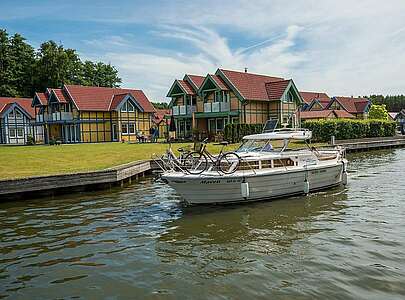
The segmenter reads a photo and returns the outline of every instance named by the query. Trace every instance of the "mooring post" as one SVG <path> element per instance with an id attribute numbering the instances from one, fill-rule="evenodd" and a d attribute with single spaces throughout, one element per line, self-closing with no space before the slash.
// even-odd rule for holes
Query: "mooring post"
<path id="1" fill-rule="evenodd" d="M 330 144 L 333 146 L 335 146 L 335 137 L 333 134 L 331 137 Z"/>

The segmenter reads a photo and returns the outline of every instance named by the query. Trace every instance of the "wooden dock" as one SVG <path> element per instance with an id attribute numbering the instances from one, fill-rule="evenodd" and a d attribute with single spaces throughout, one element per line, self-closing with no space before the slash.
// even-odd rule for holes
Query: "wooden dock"
<path id="1" fill-rule="evenodd" d="M 33 177 L 22 179 L 13 179 L 0 181 L 0 198 L 4 200 L 12 200 L 16 198 L 32 198 L 45 195 L 57 193 L 63 193 L 75 191 L 80 191 L 90 189 L 111 187 L 114 185 L 118 185 L 122 186 L 126 183 L 131 183 L 133 179 L 137 180 L 139 176 L 143 176 L 152 169 L 151 163 L 148 159 L 147 161 L 138 161 L 103 170 L 90 172 L 84 172 L 69 174 Z"/>
<path id="2" fill-rule="evenodd" d="M 334 145 L 345 147 L 347 152 L 351 152 L 368 151 L 382 149 L 405 147 L 405 136 L 393 136 L 395 137 L 372 138 L 356 139 L 350 140 L 336 140 Z"/>

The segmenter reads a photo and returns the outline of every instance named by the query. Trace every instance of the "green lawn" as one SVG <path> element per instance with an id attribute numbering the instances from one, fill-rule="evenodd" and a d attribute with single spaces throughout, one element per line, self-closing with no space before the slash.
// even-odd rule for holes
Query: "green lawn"
<path id="1" fill-rule="evenodd" d="M 0 146 L 0 179 L 22 178 L 33 176 L 61 174 L 83 171 L 90 171 L 103 169 L 138 160 L 149 159 L 153 153 L 158 154 L 162 154 L 167 148 L 168 144 L 133 144 L 111 143 L 102 143 L 98 144 L 80 144 L 53 146 L 44 145 L 30 146 Z M 207 149 L 213 153 L 218 152 L 221 146 L 209 144 Z M 183 144 L 173 144 L 173 150 L 190 144 L 190 143 Z M 226 150 L 236 149 L 237 144 L 226 146 Z M 302 147 L 304 144 L 289 144 L 293 147 Z"/>

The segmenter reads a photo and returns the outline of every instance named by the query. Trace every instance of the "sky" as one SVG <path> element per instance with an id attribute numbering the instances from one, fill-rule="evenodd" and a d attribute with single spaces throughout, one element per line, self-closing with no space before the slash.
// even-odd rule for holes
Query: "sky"
<path id="1" fill-rule="evenodd" d="M 119 1 L 89 0 L 74 1 L 44 0 L 0 0 L 0 28 L 6 29 L 10 34 L 20 33 L 35 47 L 48 40 L 54 40 L 68 48 L 76 49 L 82 59 L 101 61 L 115 65 L 123 81 L 122 86 L 141 89 L 154 101 L 168 101 L 166 95 L 174 79 L 182 79 L 185 73 L 206 75 L 220 68 L 243 71 L 246 66 L 250 72 L 293 79 L 300 90 L 326 92 L 331 96 L 339 95 L 352 96 L 375 94 L 405 94 L 405 0 L 358 0 L 354 1 L 306 0 L 260 0 L 150 1 L 123 0 Z"/>

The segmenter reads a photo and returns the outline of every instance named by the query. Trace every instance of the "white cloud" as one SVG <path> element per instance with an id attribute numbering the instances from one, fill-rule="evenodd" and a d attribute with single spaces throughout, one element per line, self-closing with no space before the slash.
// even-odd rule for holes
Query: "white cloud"
<path id="1" fill-rule="evenodd" d="M 102 57 L 96 56 L 117 66 L 126 85 L 144 89 L 153 98 L 159 100 L 163 99 L 173 80 L 182 77 L 184 73 L 204 74 L 215 71 L 217 67 L 237 69 L 248 67 L 248 71 L 293 78 L 300 89 L 326 91 L 332 95 L 363 95 L 373 93 L 405 93 L 403 70 L 405 66 L 405 20 L 403 16 L 405 0 L 359 0 L 355 1 L 343 0 L 301 0 L 286 2 L 282 0 L 221 0 L 151 2 L 134 7 L 133 1 L 123 2 L 119 6 L 78 8 L 64 4 L 62 15 L 74 20 L 85 18 L 89 21 L 112 23 L 125 23 L 135 27 L 137 23 L 159 26 L 157 32 L 148 33 L 165 41 L 181 42 L 182 47 L 176 50 L 171 46 L 166 49 L 158 45 L 153 48 L 139 46 L 143 42 L 131 40 L 135 45 L 129 50 L 128 39 L 122 39 L 117 35 L 112 39 L 88 41 L 94 48 L 106 49 Z M 238 35 L 247 40 L 251 39 L 252 43 L 237 48 L 232 45 L 231 34 L 233 39 Z M 89 53 L 83 53 L 89 57 L 94 56 L 90 47 Z"/>

